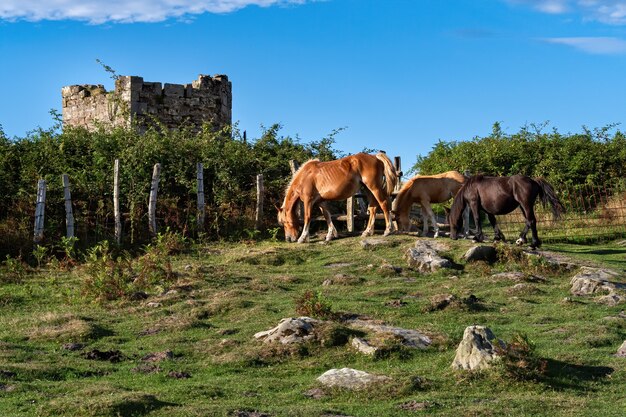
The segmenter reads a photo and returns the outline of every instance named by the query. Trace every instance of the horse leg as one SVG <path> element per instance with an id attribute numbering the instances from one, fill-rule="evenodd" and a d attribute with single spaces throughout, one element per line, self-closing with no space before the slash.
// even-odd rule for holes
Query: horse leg
<path id="1" fill-rule="evenodd" d="M 312 204 L 309 200 L 304 203 L 304 224 L 302 233 L 298 240 L 298 243 L 304 243 L 309 241 L 309 229 L 311 217 Z"/>
<path id="2" fill-rule="evenodd" d="M 477 242 L 481 242 L 485 239 L 482 232 L 482 227 L 480 221 L 480 214 L 478 201 L 476 199 L 472 199 L 472 200 L 468 202 L 475 222 L 476 228 L 476 234 L 473 240 Z"/>
<path id="3" fill-rule="evenodd" d="M 497 223 L 495 215 L 488 213 L 488 218 L 490 223 L 494 230 L 494 241 L 501 241 L 506 242 L 506 239 L 504 235 L 500 229 Z"/>
<path id="4" fill-rule="evenodd" d="M 385 196 L 385 193 L 381 187 L 375 188 L 371 188 L 370 184 L 366 183 L 364 179 L 364 183 L 374 197 L 379 206 L 382 210 L 385 218 L 386 225 L 386 229 L 383 235 L 386 236 L 390 234 L 394 231 L 393 222 L 391 221 L 390 208 L 390 198 Z M 372 232 L 373 230 L 373 221 L 371 218 L 372 224 Z M 370 210 L 370 216 L 372 214 Z"/>
<path id="5" fill-rule="evenodd" d="M 426 214 L 426 216 L 424 216 L 424 225 L 425 233 L 423 234 L 426 234 L 428 230 L 427 225 L 427 217 L 430 217 L 432 225 L 434 229 L 434 238 L 440 237 L 439 236 L 439 230 L 435 215 L 432 209 L 432 208 L 428 202 L 425 202 L 423 205 L 424 210 Z"/>
<path id="6" fill-rule="evenodd" d="M 529 218 L 527 212 L 522 205 L 520 208 L 525 219 L 525 226 L 521 233 L 519 237 L 516 241 L 516 245 L 520 246 L 526 243 L 527 241 L 526 237 L 527 233 L 530 228 L 530 225 L 528 219 Z"/>
<path id="7" fill-rule="evenodd" d="M 536 225 L 536 219 L 533 206 L 529 206 L 526 211 L 527 211 L 526 223 L 525 230 L 526 230 L 530 227 L 532 235 L 532 238 L 530 246 L 531 250 L 541 246 L 541 242 L 538 236 Z"/>
<path id="8" fill-rule="evenodd" d="M 327 203 L 320 203 L 320 209 L 322 212 L 323 216 L 324 216 L 328 226 L 328 232 L 326 236 L 325 241 L 329 241 L 333 239 L 338 237 L 338 233 L 332 221 L 332 217 L 330 213 L 326 204 Z"/>
<path id="9" fill-rule="evenodd" d="M 466 207 L 463 212 L 463 217 L 464 233 L 464 237 L 467 238 L 469 237 L 470 227 L 469 228 L 470 216 L 470 211 L 469 207 Z"/>

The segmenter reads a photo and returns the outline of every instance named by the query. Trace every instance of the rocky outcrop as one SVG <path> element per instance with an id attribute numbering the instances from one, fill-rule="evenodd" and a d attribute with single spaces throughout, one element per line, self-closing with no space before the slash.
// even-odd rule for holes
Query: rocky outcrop
<path id="1" fill-rule="evenodd" d="M 372 332 L 379 334 L 390 334 L 402 339 L 402 344 L 407 347 L 421 349 L 425 349 L 433 343 L 429 337 L 415 330 L 405 329 L 376 323 L 372 321 L 360 319 L 352 319 L 346 321 L 344 324 L 351 327 Z"/>
<path id="2" fill-rule="evenodd" d="M 608 269 L 584 267 L 570 281 L 571 287 L 570 292 L 574 295 L 579 296 L 602 295 L 596 299 L 597 302 L 611 306 L 614 306 L 626 302 L 626 284 L 614 281 L 620 278 L 620 274 L 615 271 Z"/>

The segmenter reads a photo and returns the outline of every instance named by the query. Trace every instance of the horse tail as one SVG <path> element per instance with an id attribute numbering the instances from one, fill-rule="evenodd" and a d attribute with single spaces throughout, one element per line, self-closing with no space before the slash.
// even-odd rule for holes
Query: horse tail
<path id="1" fill-rule="evenodd" d="M 397 184 L 398 180 L 398 175 L 393 164 L 384 152 L 379 152 L 375 157 L 383 163 L 384 167 L 385 184 L 387 193 L 390 197 Z"/>
<path id="2" fill-rule="evenodd" d="M 552 209 L 554 219 L 557 219 L 561 217 L 561 215 L 565 213 L 565 208 L 559 200 L 554 189 L 547 181 L 542 178 L 535 178 L 534 181 L 539 185 L 540 189 L 540 196 L 542 203 L 545 207 L 549 204 Z"/>

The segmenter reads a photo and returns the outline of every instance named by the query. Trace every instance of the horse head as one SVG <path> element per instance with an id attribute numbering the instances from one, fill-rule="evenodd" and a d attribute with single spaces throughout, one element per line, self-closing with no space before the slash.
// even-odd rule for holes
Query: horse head
<path id="1" fill-rule="evenodd" d="M 463 223 L 463 211 L 465 208 L 465 203 L 463 194 L 464 188 L 463 186 L 460 191 L 456 195 L 453 201 L 452 205 L 450 209 L 446 214 L 447 219 L 450 226 L 450 238 L 454 240 L 458 239 L 458 231 L 462 229 Z"/>
<path id="2" fill-rule="evenodd" d="M 285 240 L 288 242 L 296 242 L 298 239 L 299 229 L 298 227 L 299 223 L 297 217 L 294 215 L 293 210 L 286 210 L 284 206 L 282 207 L 277 207 L 277 218 L 279 225 L 284 227 Z"/>

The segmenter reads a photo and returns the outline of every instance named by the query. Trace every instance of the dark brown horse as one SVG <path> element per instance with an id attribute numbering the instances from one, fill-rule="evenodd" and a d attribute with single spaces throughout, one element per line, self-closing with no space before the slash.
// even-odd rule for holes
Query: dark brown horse
<path id="1" fill-rule="evenodd" d="M 531 249 L 538 247 L 542 244 L 537 235 L 534 205 L 536 200 L 539 196 L 544 206 L 550 204 L 555 220 L 566 210 L 558 199 L 552 185 L 540 178 L 533 179 L 522 175 L 516 175 L 509 177 L 493 177 L 478 175 L 469 178 L 460 189 L 454 199 L 450 212 L 450 237 L 456 240 L 457 232 L 461 226 L 462 214 L 465 207 L 469 206 L 474 218 L 477 230 L 474 240 L 481 242 L 484 238 L 479 217 L 480 209 L 486 212 L 490 223 L 494 229 L 494 240 L 506 240 L 497 224 L 495 215 L 509 214 L 519 206 L 526 220 L 526 224 L 516 243 L 520 245 L 526 243 L 526 235 L 529 229 L 532 231 Z"/>
<path id="2" fill-rule="evenodd" d="M 362 185 L 369 203 L 368 210 L 370 214 L 368 224 L 363 236 L 373 235 L 376 210 L 379 206 L 384 214 L 386 225 L 384 236 L 394 231 L 390 211 L 390 195 L 397 182 L 397 174 L 393 165 L 385 153 L 381 152 L 375 155 L 360 153 L 332 161 L 324 162 L 317 160 L 311 160 L 305 163 L 295 174 L 287 189 L 282 207 L 278 208 L 278 223 L 284 226 L 285 238 L 288 242 L 295 241 L 302 243 L 308 241 L 313 205 L 319 205 L 327 221 L 329 229 L 325 240 L 331 240 L 337 233 L 329 213 L 324 203 L 331 200 L 344 200 L 354 195 Z M 296 209 L 298 201 L 302 201 L 304 208 L 304 223 L 300 237 L 297 237 L 299 230 L 299 223 Z"/>

